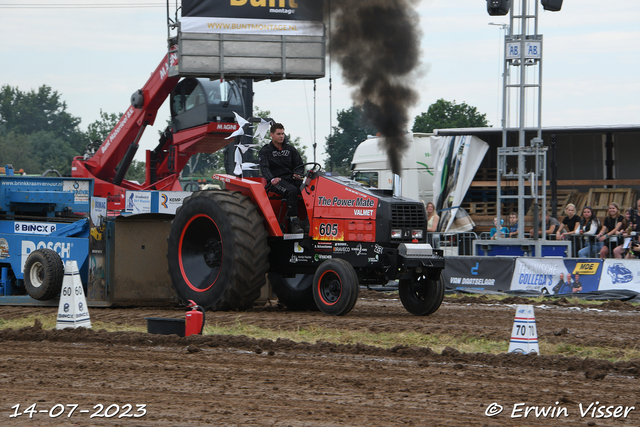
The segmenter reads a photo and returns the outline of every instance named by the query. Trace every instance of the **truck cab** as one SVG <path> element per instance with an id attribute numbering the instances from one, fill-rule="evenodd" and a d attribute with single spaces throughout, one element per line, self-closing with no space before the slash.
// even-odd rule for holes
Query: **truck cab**
<path id="1" fill-rule="evenodd" d="M 409 133 L 406 137 L 408 141 L 408 147 L 402 158 L 402 196 L 415 200 L 420 200 L 425 204 L 433 199 L 433 187 L 434 167 L 431 152 L 431 143 L 430 138 L 433 134 L 421 133 Z M 388 165 L 387 154 L 381 144 L 381 137 L 372 136 L 359 144 L 354 153 L 351 167 L 352 171 L 351 178 L 365 185 L 382 189 L 393 189 L 393 174 Z"/>

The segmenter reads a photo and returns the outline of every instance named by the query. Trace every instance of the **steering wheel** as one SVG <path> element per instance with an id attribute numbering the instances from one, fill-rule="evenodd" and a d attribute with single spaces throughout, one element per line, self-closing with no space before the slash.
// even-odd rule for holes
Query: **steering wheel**
<path id="1" fill-rule="evenodd" d="M 301 169 L 304 173 L 304 167 L 310 165 L 314 165 L 307 171 L 300 188 L 301 191 L 305 190 L 308 194 L 309 193 L 306 188 L 317 173 L 321 171 L 322 167 L 319 163 L 313 162 L 308 162 L 293 168 L 294 175 L 296 171 Z"/>
<path id="2" fill-rule="evenodd" d="M 307 172 L 307 176 L 310 176 L 322 170 L 322 165 L 318 163 L 314 162 L 308 162 L 295 167 L 294 166 L 293 172 L 295 175 L 297 170 L 302 169 L 304 175 L 304 167 L 309 165 L 313 165 Z"/>

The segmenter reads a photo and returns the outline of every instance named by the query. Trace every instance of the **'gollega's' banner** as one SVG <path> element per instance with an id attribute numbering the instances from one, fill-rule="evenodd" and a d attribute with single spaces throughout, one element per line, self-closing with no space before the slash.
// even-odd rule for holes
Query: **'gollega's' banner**
<path id="1" fill-rule="evenodd" d="M 182 0 L 183 7 L 181 23 L 181 32 L 188 32 L 242 34 L 293 35 L 303 35 L 322 36 L 324 32 L 323 19 L 323 0 L 220 0 L 216 1 L 196 0 Z"/>
<path id="2" fill-rule="evenodd" d="M 551 258 L 534 258 L 518 257 L 516 262 L 511 285 L 511 290 L 529 290 L 554 295 L 558 295 L 597 291 L 599 287 L 603 265 L 601 259 Z"/>

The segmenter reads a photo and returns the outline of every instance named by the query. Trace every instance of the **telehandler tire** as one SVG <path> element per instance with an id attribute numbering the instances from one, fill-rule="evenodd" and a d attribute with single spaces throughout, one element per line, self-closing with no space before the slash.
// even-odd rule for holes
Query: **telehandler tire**
<path id="1" fill-rule="evenodd" d="M 313 275 L 309 274 L 298 274 L 293 277 L 285 277 L 277 273 L 268 273 L 267 277 L 272 286 L 273 291 L 277 296 L 279 302 L 290 310 L 295 311 L 317 311 L 318 309 L 313 296 Z"/>
<path id="2" fill-rule="evenodd" d="M 437 311 L 443 301 L 445 288 L 444 283 L 440 275 L 430 275 L 414 273 L 412 279 L 399 279 L 399 295 L 402 305 L 412 314 L 419 316 L 427 316 Z"/>
<path id="3" fill-rule="evenodd" d="M 193 193 L 177 211 L 171 226 L 168 242 L 168 264 L 173 286 L 181 303 L 187 305 L 189 300 L 193 300 L 206 310 L 245 310 L 251 308 L 260 295 L 260 289 L 266 282 L 265 274 L 269 270 L 267 236 L 262 217 L 253 203 L 240 193 L 223 190 L 208 190 Z"/>
<path id="4" fill-rule="evenodd" d="M 340 316 L 348 314 L 354 307 L 359 294 L 359 283 L 357 275 L 351 264 L 342 259 L 335 258 L 324 262 L 318 267 L 314 276 L 313 285 L 313 296 L 318 307 L 324 314 Z"/>
<path id="5" fill-rule="evenodd" d="M 64 278 L 64 265 L 58 253 L 51 249 L 43 248 L 34 251 L 30 253 L 25 263 L 24 270 L 24 283 L 27 294 L 32 298 L 37 300 L 44 301 L 54 298 L 60 293 Z"/>

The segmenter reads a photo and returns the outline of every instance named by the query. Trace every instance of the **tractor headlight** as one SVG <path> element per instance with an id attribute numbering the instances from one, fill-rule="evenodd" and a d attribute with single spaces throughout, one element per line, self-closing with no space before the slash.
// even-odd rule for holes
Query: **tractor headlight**
<path id="1" fill-rule="evenodd" d="M 421 229 L 414 229 L 413 231 L 412 229 L 411 235 L 412 239 L 422 239 L 423 237 L 423 230 Z"/>
<path id="2" fill-rule="evenodd" d="M 402 229 L 392 229 L 391 232 L 391 238 L 394 239 L 398 239 L 402 238 Z"/>

